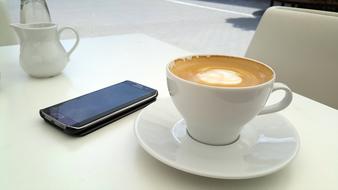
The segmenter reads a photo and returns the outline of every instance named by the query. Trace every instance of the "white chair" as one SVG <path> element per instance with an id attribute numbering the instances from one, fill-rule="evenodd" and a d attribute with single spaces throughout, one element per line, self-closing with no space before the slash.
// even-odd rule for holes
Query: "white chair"
<path id="1" fill-rule="evenodd" d="M 277 72 L 277 81 L 285 82 L 294 91 L 305 96 L 335 108 L 338 109 L 338 13 L 311 10 L 295 8 L 279 7 L 271 7 L 266 11 L 261 19 L 254 36 L 250 44 L 246 53 L 246 57 L 248 57 L 259 60 L 271 66 Z"/>
<path id="2" fill-rule="evenodd" d="M 10 21 L 8 14 L 6 2 L 5 0 L 0 0 L 0 46 L 7 45 L 16 44 L 16 38 L 14 32 L 10 27 L 9 25 Z"/>

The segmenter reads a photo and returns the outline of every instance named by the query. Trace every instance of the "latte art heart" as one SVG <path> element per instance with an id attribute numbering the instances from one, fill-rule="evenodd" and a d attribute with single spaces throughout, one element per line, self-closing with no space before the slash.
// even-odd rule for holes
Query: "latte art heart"
<path id="1" fill-rule="evenodd" d="M 213 84 L 232 85 L 237 85 L 241 83 L 242 81 L 242 79 L 238 73 L 234 71 L 222 69 L 211 69 L 207 68 L 206 71 L 201 72 L 196 75 L 198 81 L 199 80 L 205 82 L 203 83 Z"/>

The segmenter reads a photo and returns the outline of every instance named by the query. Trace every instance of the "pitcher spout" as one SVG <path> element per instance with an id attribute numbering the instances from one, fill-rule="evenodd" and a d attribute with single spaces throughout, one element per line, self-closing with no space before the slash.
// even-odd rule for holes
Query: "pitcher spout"
<path id="1" fill-rule="evenodd" d="M 11 24 L 9 25 L 13 28 L 20 40 L 22 40 L 24 36 L 24 33 L 22 24 Z"/>
<path id="2" fill-rule="evenodd" d="M 37 23 L 25 24 L 15 23 L 9 25 L 13 28 L 17 35 L 20 41 L 22 42 L 26 40 L 35 41 L 42 41 L 48 39 L 54 39 L 56 36 L 56 31 L 57 27 L 56 24 L 52 23 Z"/>

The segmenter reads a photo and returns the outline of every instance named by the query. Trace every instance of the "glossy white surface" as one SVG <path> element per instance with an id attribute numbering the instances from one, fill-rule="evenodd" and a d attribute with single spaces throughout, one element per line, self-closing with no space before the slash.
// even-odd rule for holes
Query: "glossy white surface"
<path id="1" fill-rule="evenodd" d="M 158 89 L 161 97 L 168 97 L 165 73 L 165 65 L 174 58 L 188 55 L 189 53 L 157 40 L 141 34 L 129 34 L 131 35 L 112 36 L 88 39 L 82 39 L 65 70 L 61 75 L 47 79 L 33 79 L 21 70 L 19 63 L 19 46 L 0 47 L 0 66 L 1 70 L 0 93 L 0 190 L 59 190 L 64 189 L 79 190 L 102 189 L 154 189 L 158 190 L 179 189 L 203 190 L 208 189 L 260 190 L 264 189 L 273 190 L 316 190 L 320 189 L 331 190 L 338 189 L 337 177 L 338 173 L 338 114 L 336 110 L 294 93 L 294 99 L 290 106 L 279 113 L 293 124 L 299 133 L 301 141 L 301 148 L 295 159 L 283 169 L 273 174 L 259 178 L 243 180 L 220 180 L 197 176 L 169 167 L 150 156 L 138 144 L 133 131 L 133 127 L 137 112 L 131 115 L 107 126 L 87 136 L 79 138 L 72 138 L 49 126 L 42 120 L 38 114 L 39 109 L 110 85 L 126 79 L 133 80 Z M 67 48 L 72 46 L 73 41 L 62 42 Z M 272 101 L 279 99 L 273 96 Z"/>
<path id="2" fill-rule="evenodd" d="M 75 50 L 79 42 L 79 36 L 75 29 L 69 27 L 65 27 L 58 29 L 56 24 L 52 23 L 38 23 L 36 24 L 11 24 L 17 35 L 19 39 L 20 43 L 20 64 L 25 72 L 30 75 L 34 77 L 51 77 L 60 74 L 63 70 L 69 61 L 71 53 Z M 60 34 L 65 30 L 69 30 L 73 32 L 76 36 L 76 40 L 74 44 L 67 53 L 60 41 Z"/>
<path id="3" fill-rule="evenodd" d="M 278 114 L 272 114 L 257 117 L 244 126 L 237 141 L 229 145 L 223 146 L 215 146 L 203 144 L 194 140 L 187 134 L 185 122 L 170 99 L 165 99 L 159 100 L 146 108 L 140 113 L 135 123 L 135 133 L 141 146 L 151 155 L 166 164 L 175 168 L 194 174 L 209 177 L 225 179 L 244 179 L 258 177 L 273 173 L 279 170 L 292 160 L 298 151 L 300 143 L 298 134 L 292 124 L 284 117 Z"/>
<path id="4" fill-rule="evenodd" d="M 330 106 L 338 109 L 338 88 L 336 88 L 338 79 L 337 71 L 338 69 L 338 39 L 337 35 L 338 31 L 338 12 L 321 11 L 308 9 L 302 9 L 290 7 L 273 7 L 266 10 L 263 15 L 252 40 L 246 52 L 246 56 L 252 58 L 259 60 L 273 67 L 278 74 L 277 80 L 286 83 L 293 91 Z"/>

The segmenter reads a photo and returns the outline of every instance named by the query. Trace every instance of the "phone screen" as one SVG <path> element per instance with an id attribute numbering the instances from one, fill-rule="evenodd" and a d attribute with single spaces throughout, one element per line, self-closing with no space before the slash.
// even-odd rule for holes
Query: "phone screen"
<path id="1" fill-rule="evenodd" d="M 52 106 L 48 108 L 44 109 L 44 112 L 62 123 L 75 127 L 84 125 L 99 118 L 114 112 L 129 105 L 131 105 L 143 99 L 151 96 L 157 94 L 156 90 L 144 86 L 130 81 L 126 81 L 119 83 L 97 91 L 84 95 L 62 103 Z"/>

